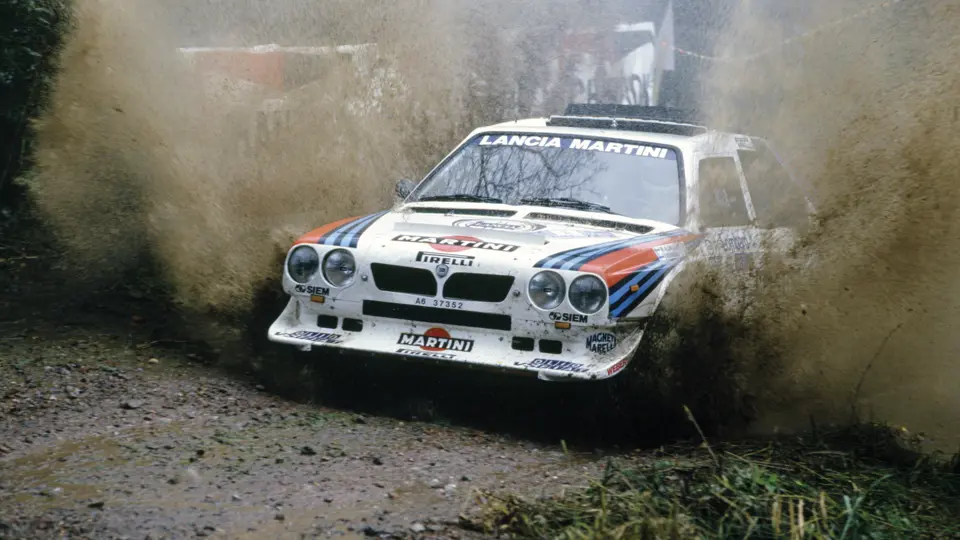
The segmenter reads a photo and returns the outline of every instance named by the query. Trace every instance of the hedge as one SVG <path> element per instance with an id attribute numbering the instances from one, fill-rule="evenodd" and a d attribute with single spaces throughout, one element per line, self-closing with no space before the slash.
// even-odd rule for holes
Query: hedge
<path id="1" fill-rule="evenodd" d="M 55 74 L 57 53 L 69 20 L 67 0 L 4 0 L 0 5 L 0 205 L 7 201 L 12 181 L 30 165 L 30 156 L 32 150 L 30 120 L 40 114 Z"/>

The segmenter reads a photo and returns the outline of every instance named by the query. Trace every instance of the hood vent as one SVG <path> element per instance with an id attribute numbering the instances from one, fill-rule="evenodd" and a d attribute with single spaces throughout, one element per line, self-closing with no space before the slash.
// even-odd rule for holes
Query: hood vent
<path id="1" fill-rule="evenodd" d="M 414 213 L 449 215 L 469 215 L 493 217 L 510 217 L 516 214 L 516 211 L 510 210 L 489 209 L 475 208 L 453 208 L 431 207 L 412 207 L 405 210 Z"/>
<path id="2" fill-rule="evenodd" d="M 549 221 L 564 223 L 571 223 L 588 226 L 621 230 L 638 234 L 645 234 L 655 229 L 653 227 L 625 222 L 601 219 L 542 213 L 531 213 L 524 216 L 524 219 L 532 220 Z"/>

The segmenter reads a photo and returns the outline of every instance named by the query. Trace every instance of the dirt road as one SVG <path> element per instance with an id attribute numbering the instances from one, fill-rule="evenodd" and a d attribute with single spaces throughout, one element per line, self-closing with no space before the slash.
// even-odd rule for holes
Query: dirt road
<path id="1" fill-rule="evenodd" d="M 204 355 L 191 344 L 170 340 L 170 314 L 156 307 L 148 295 L 127 291 L 102 301 L 71 302 L 69 291 L 37 275 L 41 261 L 6 258 L 5 289 L 0 306 L 0 538 L 94 537 L 98 538 L 267 537 L 475 537 L 479 534 L 458 526 L 458 516 L 477 509 L 477 490 L 500 490 L 537 495 L 586 484 L 602 465 L 598 454 L 564 453 L 557 439 L 543 443 L 492 431 L 448 426 L 424 405 L 419 415 L 430 421 L 357 413 L 361 406 L 334 409 L 278 397 L 250 377 L 203 364 Z M 367 400 L 359 394 L 354 401 L 361 405 Z"/>

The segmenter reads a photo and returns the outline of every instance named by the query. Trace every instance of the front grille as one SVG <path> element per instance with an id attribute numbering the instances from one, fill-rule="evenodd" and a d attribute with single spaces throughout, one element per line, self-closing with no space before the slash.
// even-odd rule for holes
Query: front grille
<path id="1" fill-rule="evenodd" d="M 507 331 L 511 330 L 512 324 L 512 318 L 508 315 L 429 307 L 368 300 L 363 301 L 363 315 L 370 316 L 422 322 L 434 324 L 444 324 Z"/>
<path id="2" fill-rule="evenodd" d="M 434 297 L 437 293 L 437 283 L 432 273 L 428 270 L 423 269 L 377 263 L 371 263 L 371 269 L 376 287 L 383 291 Z"/>
<path id="3" fill-rule="evenodd" d="M 469 273 L 457 273 L 450 276 L 444 284 L 443 293 L 444 298 L 462 300 L 497 303 L 505 300 L 515 280 L 515 276 L 509 276 Z"/>

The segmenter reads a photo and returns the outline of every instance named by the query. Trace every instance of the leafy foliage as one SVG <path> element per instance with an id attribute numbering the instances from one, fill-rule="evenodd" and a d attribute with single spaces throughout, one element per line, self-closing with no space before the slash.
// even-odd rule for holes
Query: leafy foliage
<path id="1" fill-rule="evenodd" d="M 68 18 L 67 0 L 6 0 L 0 4 L 0 198 L 9 183 L 26 167 L 30 149 L 30 120 L 35 117 L 42 108 L 56 70 L 56 56 Z"/>
<path id="2" fill-rule="evenodd" d="M 828 437 L 802 438 L 793 441 L 730 445 L 725 448 L 678 449 L 640 465 L 608 465 L 603 478 L 585 490 L 560 498 L 532 501 L 515 496 L 487 495 L 485 519 L 473 525 L 504 534 L 534 538 L 793 538 L 836 539 L 871 538 L 956 538 L 960 531 L 960 477 L 956 460 L 948 464 L 916 453 L 904 431 L 875 425 L 857 427 Z"/>

